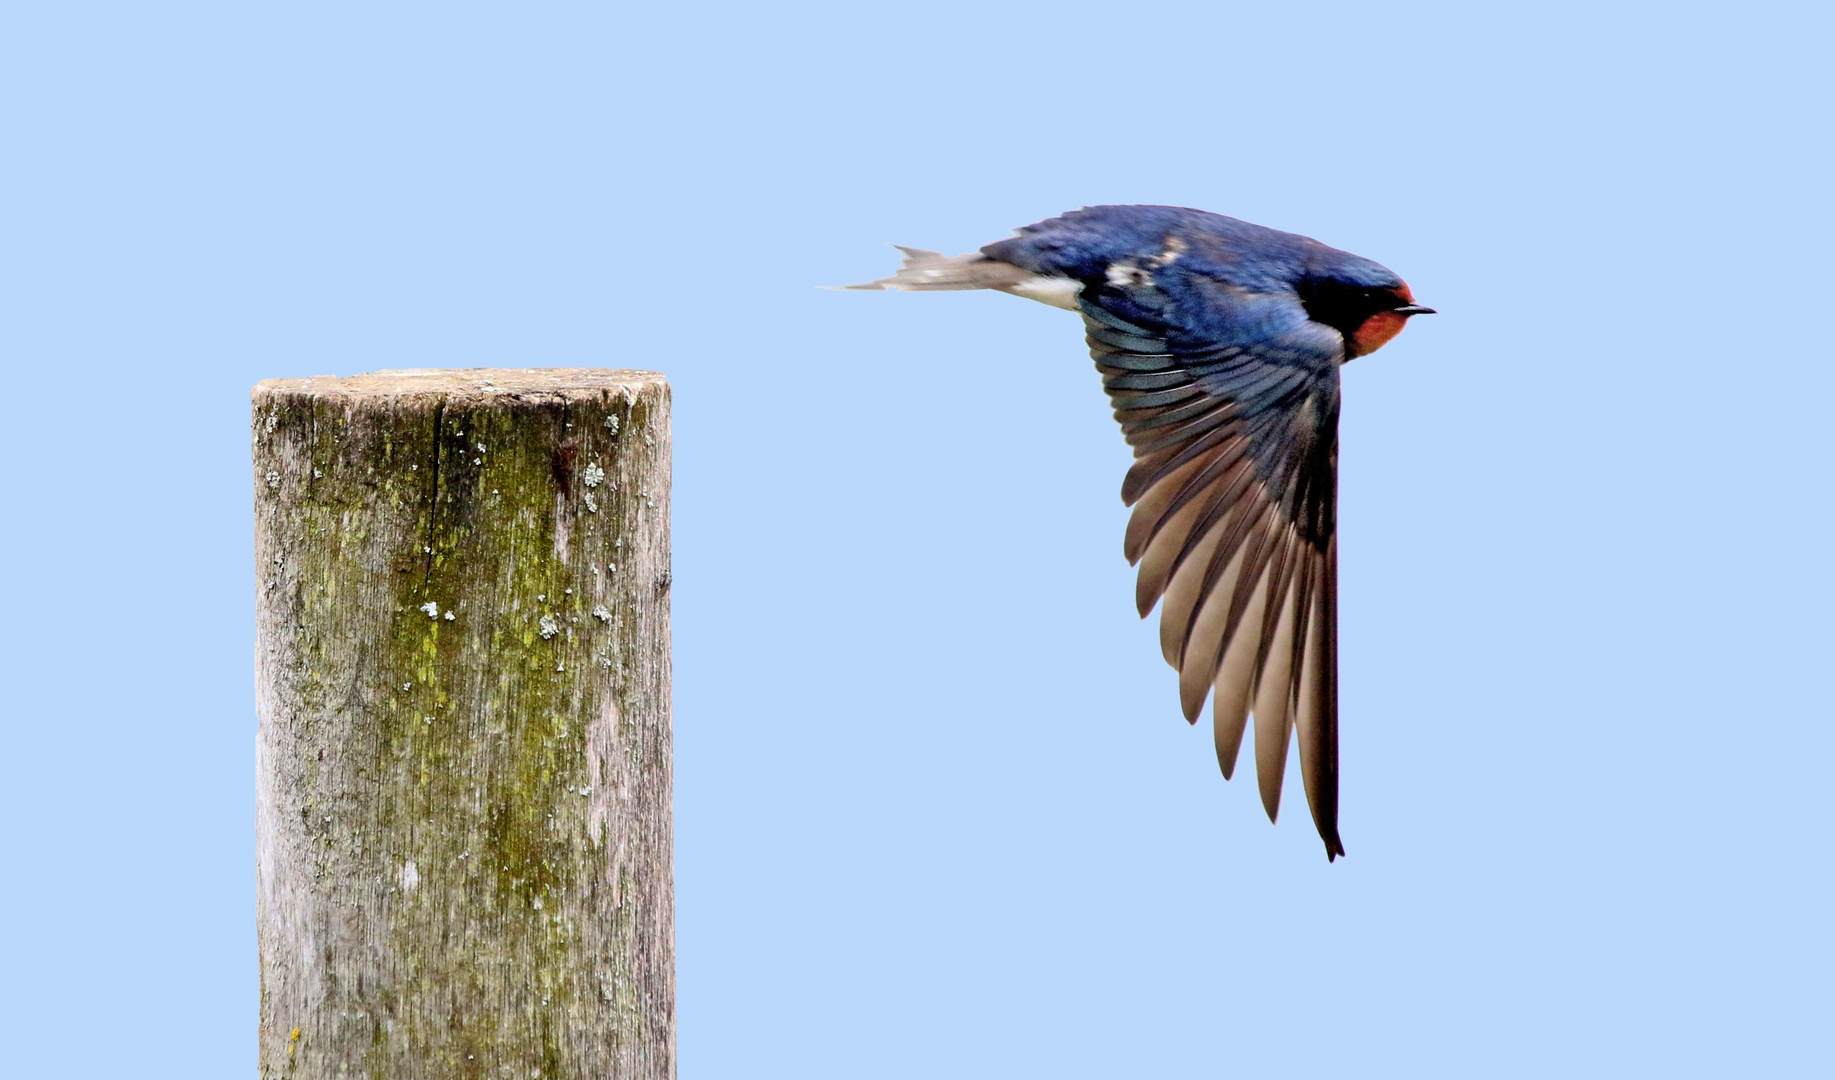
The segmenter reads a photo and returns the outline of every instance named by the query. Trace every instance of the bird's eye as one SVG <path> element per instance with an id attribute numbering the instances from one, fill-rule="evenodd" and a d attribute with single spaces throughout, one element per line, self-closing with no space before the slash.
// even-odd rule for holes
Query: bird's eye
<path id="1" fill-rule="evenodd" d="M 1314 320 L 1336 328 L 1347 334 L 1354 332 L 1370 317 L 1378 313 L 1391 310 L 1403 303 L 1393 289 L 1377 286 L 1360 285 L 1353 282 L 1323 278 L 1303 282 L 1299 290 L 1308 316 Z"/>

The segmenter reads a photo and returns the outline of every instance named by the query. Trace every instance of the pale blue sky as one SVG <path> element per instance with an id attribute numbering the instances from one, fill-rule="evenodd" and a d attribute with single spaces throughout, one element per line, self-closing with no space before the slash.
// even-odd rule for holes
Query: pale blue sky
<path id="1" fill-rule="evenodd" d="M 1830 1068 L 1829 680 L 1829 18 L 1809 5 L 919 5 L 718 6 L 41 4 L 0 16 L 0 352 L 5 358 L 6 727 L 0 1025 L 9 1076 L 243 1076 L 254 1053 L 252 585 L 246 391 L 256 379 L 406 366 L 597 365 L 660 368 L 676 386 L 675 581 L 680 1060 L 682 1077 L 1795 1076 Z M 1188 729 L 1121 556 L 1123 446 L 1071 315 L 1001 296 L 838 294 L 813 288 L 888 273 L 892 242 L 963 251 L 1081 203 L 1182 203 L 1310 235 L 1393 266 L 1439 314 L 1347 370 L 1342 469 L 1343 830 L 1349 857 L 1329 866 L 1295 794 L 1279 827 L 1263 819 L 1252 782 L 1222 783 L 1204 730 Z"/>

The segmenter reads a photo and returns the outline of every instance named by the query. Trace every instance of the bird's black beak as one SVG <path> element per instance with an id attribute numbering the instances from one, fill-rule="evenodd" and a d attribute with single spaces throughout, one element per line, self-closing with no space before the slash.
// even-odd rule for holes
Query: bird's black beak
<path id="1" fill-rule="evenodd" d="M 1393 313 L 1408 316 L 1437 313 L 1435 309 L 1417 304 L 1411 304 L 1393 309 Z"/>

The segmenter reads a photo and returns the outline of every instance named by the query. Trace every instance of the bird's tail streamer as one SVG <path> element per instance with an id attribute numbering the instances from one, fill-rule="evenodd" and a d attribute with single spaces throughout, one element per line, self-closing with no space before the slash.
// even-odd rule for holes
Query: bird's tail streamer
<path id="1" fill-rule="evenodd" d="M 1008 290 L 1032 275 L 1008 263 L 991 259 L 979 252 L 949 257 L 936 251 L 893 245 L 904 255 L 903 264 L 893 275 L 871 281 L 839 287 L 850 290 L 954 291 L 985 289 Z"/>

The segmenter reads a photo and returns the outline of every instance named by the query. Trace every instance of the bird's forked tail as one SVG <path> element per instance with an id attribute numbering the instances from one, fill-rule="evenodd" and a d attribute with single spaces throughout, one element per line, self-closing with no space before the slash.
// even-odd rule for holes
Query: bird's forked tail
<path id="1" fill-rule="evenodd" d="M 902 268 L 889 277 L 840 287 L 851 290 L 889 290 L 934 291 L 991 289 L 1009 289 L 1031 275 L 1011 264 L 991 259 L 979 252 L 949 257 L 940 252 L 892 244 L 904 256 Z"/>
<path id="2" fill-rule="evenodd" d="M 983 289 L 1000 291 L 1075 311 L 1078 284 L 1067 278 L 1041 276 L 978 252 L 949 257 L 937 251 L 892 245 L 904 255 L 903 265 L 893 275 L 867 282 L 837 287 L 848 290 L 958 291 Z"/>

